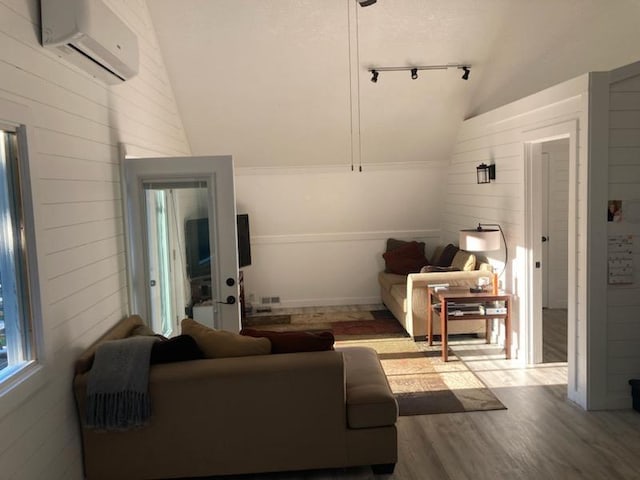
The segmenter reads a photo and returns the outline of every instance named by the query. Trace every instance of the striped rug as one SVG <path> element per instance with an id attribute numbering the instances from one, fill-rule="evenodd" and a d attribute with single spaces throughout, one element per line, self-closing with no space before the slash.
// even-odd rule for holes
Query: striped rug
<path id="1" fill-rule="evenodd" d="M 405 416 L 505 409 L 504 405 L 460 359 L 450 352 L 448 362 L 442 362 L 440 344 L 429 347 L 426 342 L 417 342 L 410 338 L 390 312 L 386 310 L 329 312 L 306 314 L 258 316 L 246 318 L 242 326 L 273 331 L 309 331 L 332 330 L 336 339 L 335 348 L 354 346 L 367 346 L 376 350 L 391 387 L 398 401 L 400 415 Z"/>

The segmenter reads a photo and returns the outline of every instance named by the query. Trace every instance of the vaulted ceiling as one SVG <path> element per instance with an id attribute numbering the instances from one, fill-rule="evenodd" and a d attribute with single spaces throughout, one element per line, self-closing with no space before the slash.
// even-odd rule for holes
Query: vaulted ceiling
<path id="1" fill-rule="evenodd" d="M 352 0 L 147 0 L 193 154 L 233 154 L 237 166 L 252 167 L 334 165 L 430 162 L 446 162 L 462 120 L 590 71 L 607 70 L 640 60 L 640 0 L 408 0 L 381 0 L 369 7 L 360 7 Z M 444 64 L 471 64 L 470 80 L 462 81 L 460 69 L 421 71 L 414 81 L 407 72 L 381 72 L 377 83 L 371 83 L 368 69 L 375 67 Z"/>

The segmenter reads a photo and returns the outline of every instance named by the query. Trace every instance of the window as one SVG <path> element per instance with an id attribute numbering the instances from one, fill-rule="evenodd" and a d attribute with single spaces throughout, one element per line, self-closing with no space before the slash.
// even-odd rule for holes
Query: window
<path id="1" fill-rule="evenodd" d="M 24 185 L 28 185 L 28 178 L 21 178 L 28 173 L 21 168 L 26 162 L 20 162 L 20 129 L 0 127 L 0 305 L 0 382 L 2 382 L 34 361 L 36 351 L 31 298 L 29 285 L 29 261 L 24 214 Z"/>

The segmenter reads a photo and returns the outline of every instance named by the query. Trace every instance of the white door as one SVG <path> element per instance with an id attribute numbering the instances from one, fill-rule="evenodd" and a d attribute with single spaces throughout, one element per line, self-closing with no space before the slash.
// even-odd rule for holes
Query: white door
<path id="1" fill-rule="evenodd" d="M 139 158 L 123 159 L 124 192 L 126 204 L 125 211 L 129 250 L 128 265 L 131 312 L 139 314 L 156 331 L 168 336 L 179 334 L 179 321 L 186 316 L 193 317 L 194 310 L 199 312 L 198 321 L 212 327 L 237 332 L 240 328 L 240 315 L 238 301 L 238 273 L 236 220 L 233 164 L 231 156 L 209 156 L 205 157 Z"/>
<path id="2" fill-rule="evenodd" d="M 540 161 L 540 189 L 541 196 L 540 200 L 541 204 L 541 229 L 540 236 L 541 242 L 542 296 L 542 308 L 548 308 L 549 304 L 549 292 L 550 280 L 549 275 L 550 269 L 548 268 L 549 264 L 549 206 L 549 154 L 542 151 Z"/>

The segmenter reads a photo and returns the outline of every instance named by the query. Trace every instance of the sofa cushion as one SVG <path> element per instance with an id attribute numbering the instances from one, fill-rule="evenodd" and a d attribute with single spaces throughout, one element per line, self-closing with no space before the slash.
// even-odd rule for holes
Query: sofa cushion
<path id="1" fill-rule="evenodd" d="M 269 354 L 271 351 L 271 343 L 269 339 L 265 338 L 255 338 L 241 335 L 231 332 L 213 329 L 199 323 L 189 318 L 184 318 L 181 323 L 182 334 L 190 335 L 194 338 L 198 346 L 207 358 L 215 358 L 244 356 Z"/>
<path id="2" fill-rule="evenodd" d="M 76 375 L 84 373 L 91 369 L 94 360 L 95 352 L 100 345 L 106 341 L 127 338 L 136 327 L 145 323 L 139 315 L 132 315 L 119 322 L 104 334 L 89 347 L 85 351 L 76 361 L 74 366 Z"/>
<path id="3" fill-rule="evenodd" d="M 388 238 L 386 244 L 386 252 L 392 251 L 411 243 L 417 243 L 423 253 L 424 253 L 425 249 L 425 242 L 408 241 L 391 238 Z"/>
<path id="4" fill-rule="evenodd" d="M 398 415 L 398 406 L 390 387 L 375 350 L 367 347 L 349 347 L 337 349 L 343 353 L 345 369 L 345 380 L 347 411 L 347 423 L 350 428 L 368 428 L 394 425 Z"/>
<path id="5" fill-rule="evenodd" d="M 453 266 L 446 266 L 426 265 L 420 270 L 420 274 L 421 273 L 446 272 L 459 271 L 461 270 L 457 267 Z"/>
<path id="6" fill-rule="evenodd" d="M 393 250 L 384 253 L 383 257 L 385 261 L 385 270 L 388 272 L 403 275 L 420 271 L 421 267 L 429 263 L 428 259 L 424 256 L 424 245 L 414 241 L 415 242 L 409 242 L 402 246 Z"/>
<path id="7" fill-rule="evenodd" d="M 130 336 L 153 336 L 157 334 L 146 324 L 140 324 L 142 325 L 138 325 L 132 329 L 129 335 Z"/>
<path id="8" fill-rule="evenodd" d="M 239 333 L 242 335 L 260 338 L 268 338 L 271 342 L 271 353 L 275 354 L 282 353 L 289 353 L 319 351 L 333 350 L 335 339 L 333 333 L 330 331 L 310 332 L 306 331 L 295 331 L 285 332 L 269 331 L 254 329 L 244 329 Z"/>
<path id="9" fill-rule="evenodd" d="M 397 284 L 392 286 L 390 290 L 390 294 L 397 303 L 403 306 L 403 311 L 405 312 L 407 311 L 406 307 L 407 287 L 406 283 L 402 284 Z"/>
<path id="10" fill-rule="evenodd" d="M 463 271 L 470 271 L 475 269 L 476 259 L 475 255 L 463 250 L 458 250 L 455 255 L 452 261 L 451 266 Z"/>
<path id="11" fill-rule="evenodd" d="M 447 244 L 443 249 L 438 259 L 433 262 L 433 264 L 439 266 L 444 267 L 451 266 L 453 259 L 455 255 L 459 249 L 458 247 L 452 244 Z"/>
<path id="12" fill-rule="evenodd" d="M 203 359 L 204 355 L 198 346 L 194 338 L 188 335 L 180 335 L 172 338 L 160 341 L 154 343 L 152 347 L 150 359 L 151 364 L 169 363 L 194 360 Z"/>
<path id="13" fill-rule="evenodd" d="M 406 285 L 407 278 L 406 275 L 401 275 L 390 273 L 383 272 L 379 272 L 378 277 L 379 282 L 382 288 L 388 291 L 395 285 L 399 284 Z"/>

